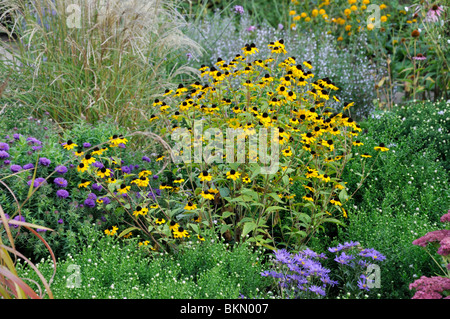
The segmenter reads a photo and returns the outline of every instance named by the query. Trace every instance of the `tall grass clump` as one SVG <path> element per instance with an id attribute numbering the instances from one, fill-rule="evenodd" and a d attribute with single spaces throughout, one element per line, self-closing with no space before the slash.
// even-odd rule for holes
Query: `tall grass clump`
<path id="1" fill-rule="evenodd" d="M 192 74 L 193 70 L 177 63 L 178 56 L 186 50 L 197 53 L 201 50 L 198 45 L 183 34 L 182 29 L 185 23 L 171 1 L 155 0 L 144 1 L 138 0 L 122 1 L 62 0 L 57 2 L 50 0 L 27 1 L 19 0 L 0 0 L 0 12 L 11 17 L 12 23 L 11 32 L 3 27 L 2 31 L 17 39 L 12 45 L 7 42 L 0 44 L 13 55 L 12 61 L 0 63 L 1 73 L 14 78 L 5 97 L 9 101 L 19 102 L 29 106 L 36 115 L 49 112 L 54 119 L 62 123 L 73 122 L 82 119 L 94 123 L 106 115 L 112 116 L 119 125 L 136 126 L 148 108 L 148 99 L 163 88 L 174 86 L 176 82 Z"/>

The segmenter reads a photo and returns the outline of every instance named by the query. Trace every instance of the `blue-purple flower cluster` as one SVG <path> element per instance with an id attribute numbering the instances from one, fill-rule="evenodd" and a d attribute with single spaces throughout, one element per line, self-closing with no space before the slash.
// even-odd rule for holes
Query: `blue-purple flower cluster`
<path id="1" fill-rule="evenodd" d="M 275 262 L 275 270 L 264 271 L 261 275 L 267 277 L 269 276 L 277 279 L 280 287 L 288 293 L 288 297 L 307 297 L 312 293 L 318 297 L 326 297 L 328 288 L 336 286 L 339 288 L 338 281 L 333 280 L 330 276 L 331 270 L 323 266 L 321 260 L 325 260 L 329 258 L 323 253 L 319 254 L 308 248 L 295 254 L 290 253 L 285 249 L 280 249 L 274 252 Z M 372 248 L 362 248 L 359 242 L 349 241 L 327 250 L 335 255 L 333 261 L 335 261 L 341 273 L 339 277 L 344 279 L 342 268 L 345 267 L 349 274 L 359 276 L 356 285 L 359 290 L 369 291 L 369 279 L 365 273 L 370 265 L 386 259 L 384 255 Z M 353 278 L 345 278 L 350 281 Z"/>

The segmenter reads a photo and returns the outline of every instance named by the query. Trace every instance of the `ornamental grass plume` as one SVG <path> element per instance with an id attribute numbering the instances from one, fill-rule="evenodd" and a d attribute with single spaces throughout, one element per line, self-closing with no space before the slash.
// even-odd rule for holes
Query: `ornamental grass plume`
<path id="1" fill-rule="evenodd" d="M 163 87 L 175 86 L 178 76 L 189 76 L 197 72 L 193 69 L 173 62 L 180 53 L 193 52 L 200 54 L 201 49 L 196 43 L 183 34 L 182 29 L 186 23 L 170 0 L 110 0 L 106 1 L 86 0 L 46 0 L 26 1 L 0 0 L 0 12 L 10 15 L 12 21 L 11 32 L 0 25 L 1 31 L 6 32 L 10 38 L 16 37 L 15 49 L 7 42 L 1 41 L 0 45 L 12 55 L 12 60 L 1 65 L 1 73 L 10 73 L 17 79 L 3 98 L 24 101 L 40 101 L 39 106 L 29 105 L 38 115 L 48 111 L 50 116 L 59 122 L 77 122 L 83 119 L 93 124 L 106 116 L 112 116 L 119 125 L 136 126 L 142 118 L 142 111 L 149 107 L 146 102 Z"/>

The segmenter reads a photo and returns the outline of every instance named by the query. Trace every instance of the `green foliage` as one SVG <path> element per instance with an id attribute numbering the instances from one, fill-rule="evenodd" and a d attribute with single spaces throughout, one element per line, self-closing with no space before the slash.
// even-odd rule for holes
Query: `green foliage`
<path id="1" fill-rule="evenodd" d="M 155 253 L 151 256 L 144 250 L 138 248 L 138 238 L 122 240 L 101 234 L 92 230 L 86 229 L 86 244 L 57 261 L 57 272 L 51 287 L 56 299 L 106 299 L 110 298 L 145 299 L 217 299 L 221 298 L 236 299 L 241 293 L 247 297 L 265 297 L 259 293 L 266 285 L 265 278 L 261 277 L 263 250 L 253 251 L 247 244 L 229 246 L 219 241 L 209 238 L 204 242 L 192 244 L 176 255 Z M 43 259 L 37 266 L 46 278 L 51 274 L 51 261 Z M 18 267 L 19 275 L 34 278 L 27 267 Z M 78 270 L 80 281 L 75 280 Z"/>

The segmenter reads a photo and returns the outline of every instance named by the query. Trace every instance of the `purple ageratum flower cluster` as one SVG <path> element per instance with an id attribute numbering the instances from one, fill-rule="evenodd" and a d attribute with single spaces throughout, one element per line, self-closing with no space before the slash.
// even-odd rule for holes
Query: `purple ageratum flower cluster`
<path id="1" fill-rule="evenodd" d="M 30 163 L 26 164 L 23 166 L 24 171 L 25 170 L 34 169 L 34 164 Z"/>
<path id="2" fill-rule="evenodd" d="M 65 198 L 69 197 L 69 193 L 68 191 L 64 189 L 61 189 L 57 191 L 56 194 L 59 198 L 65 199 Z"/>
<path id="3" fill-rule="evenodd" d="M 323 254 L 318 254 L 310 249 L 306 249 L 296 254 L 292 254 L 284 249 L 279 249 L 274 253 L 275 259 L 275 264 L 279 267 L 281 271 L 270 270 L 262 272 L 261 275 L 266 277 L 269 276 L 280 280 L 279 285 L 284 288 L 288 288 L 294 296 L 309 292 L 313 293 L 318 296 L 325 296 L 327 286 L 333 286 L 339 283 L 333 280 L 329 277 L 330 270 L 323 267 L 319 260 L 327 257 Z"/>
<path id="4" fill-rule="evenodd" d="M 44 179 L 46 178 L 39 177 L 34 180 L 33 187 L 36 188 L 44 184 L 46 180 Z M 32 186 L 31 185 L 32 180 L 30 180 L 27 182 L 28 186 Z"/>
<path id="5" fill-rule="evenodd" d="M 143 156 L 142 159 L 142 161 L 149 162 L 150 164 L 151 160 L 148 156 L 147 158 L 147 156 Z"/>
<path id="6" fill-rule="evenodd" d="M 15 165 L 11 165 L 10 169 L 12 173 L 16 173 L 22 170 L 22 167 L 20 165 L 14 164 Z"/>
<path id="7" fill-rule="evenodd" d="M 3 150 L 0 150 L 0 159 L 4 159 L 9 158 L 10 154 Z"/>
<path id="8" fill-rule="evenodd" d="M 97 197 L 94 193 L 90 193 L 87 198 L 84 202 L 84 205 L 88 207 L 92 208 L 96 206 L 96 201 Z"/>
<path id="9" fill-rule="evenodd" d="M 51 163 L 52 162 L 48 159 L 44 157 L 39 158 L 39 162 L 38 160 L 39 165 L 45 166 L 49 166 Z"/>
<path id="10" fill-rule="evenodd" d="M 5 152 L 9 151 L 10 147 L 9 148 L 9 144 L 3 142 L 1 143 L 0 144 L 0 151 L 5 151 Z"/>

